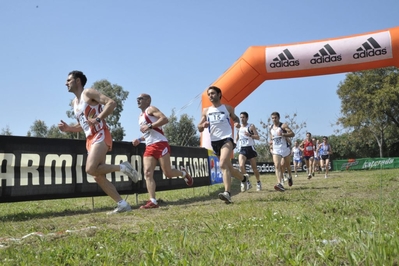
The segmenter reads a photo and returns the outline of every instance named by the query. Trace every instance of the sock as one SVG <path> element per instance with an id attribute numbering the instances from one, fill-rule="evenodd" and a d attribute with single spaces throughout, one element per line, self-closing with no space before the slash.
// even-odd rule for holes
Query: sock
<path id="1" fill-rule="evenodd" d="M 231 193 L 228 191 L 224 191 L 226 192 L 230 195 L 228 196 L 231 196 Z"/>
<path id="2" fill-rule="evenodd" d="M 260 180 L 256 182 L 259 184 L 262 182 Z"/>
<path id="3" fill-rule="evenodd" d="M 120 171 L 123 172 L 126 170 L 126 166 L 121 164 L 120 165 Z"/>
<path id="4" fill-rule="evenodd" d="M 126 201 L 125 203 L 125 199 L 124 201 L 123 199 L 119 201 L 118 204 L 119 205 L 125 205 Z"/>
<path id="5" fill-rule="evenodd" d="M 183 170 L 180 171 L 182 172 L 182 176 L 184 179 L 187 173 Z"/>
<path id="6" fill-rule="evenodd" d="M 154 198 L 150 198 L 151 202 L 157 205 L 157 200 Z"/>

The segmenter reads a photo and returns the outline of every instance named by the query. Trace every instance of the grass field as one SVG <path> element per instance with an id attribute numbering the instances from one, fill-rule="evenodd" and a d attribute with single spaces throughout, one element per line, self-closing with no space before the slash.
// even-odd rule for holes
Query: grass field
<path id="1" fill-rule="evenodd" d="M 366 171 L 332 172 L 327 180 L 320 174 L 309 180 L 302 174 L 294 180 L 294 185 L 282 193 L 273 190 L 275 175 L 262 175 L 263 191 L 257 192 L 255 188 L 243 193 L 239 192 L 239 181 L 233 180 L 233 204 L 225 205 L 216 195 L 224 190 L 221 185 L 161 192 L 157 196 L 163 200 L 159 209 L 139 210 L 138 206 L 148 199 L 146 194 L 138 195 L 138 205 L 133 194 L 126 199 L 135 207 L 132 212 L 107 217 L 106 212 L 113 209 L 113 202 L 107 197 L 7 203 L 0 204 L 0 265 L 7 265 L 399 265 L 399 169 Z M 253 186 L 256 179 L 251 177 Z"/>

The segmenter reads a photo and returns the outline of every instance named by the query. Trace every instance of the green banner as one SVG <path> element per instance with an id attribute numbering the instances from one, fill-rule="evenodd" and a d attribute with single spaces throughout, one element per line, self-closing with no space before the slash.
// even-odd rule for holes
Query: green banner
<path id="1" fill-rule="evenodd" d="M 333 169 L 333 170 L 337 171 L 348 170 L 355 170 L 382 169 L 386 169 L 399 168 L 399 157 L 392 157 L 388 158 L 361 158 L 357 159 L 339 160 L 334 160 Z"/>

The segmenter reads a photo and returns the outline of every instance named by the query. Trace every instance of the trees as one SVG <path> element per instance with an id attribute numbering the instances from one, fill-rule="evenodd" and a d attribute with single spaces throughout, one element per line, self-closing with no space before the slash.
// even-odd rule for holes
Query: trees
<path id="1" fill-rule="evenodd" d="M 123 104 L 127 98 L 130 92 L 123 90 L 122 87 L 116 84 L 112 84 L 107 80 L 103 79 L 95 82 L 91 87 L 98 90 L 98 91 L 114 100 L 117 104 L 117 106 L 112 114 L 107 117 L 106 121 L 114 141 L 122 141 L 125 134 L 124 129 L 119 121 L 121 114 L 123 110 Z M 70 118 L 74 118 L 73 111 L 71 105 L 71 110 L 67 111 L 67 116 Z"/>
<path id="2" fill-rule="evenodd" d="M 354 134 L 363 142 L 370 142 L 370 134 L 379 147 L 379 156 L 383 157 L 387 150 L 387 140 L 394 143 L 399 141 L 397 130 L 399 127 L 399 107 L 397 103 L 399 99 L 399 72 L 397 68 L 393 67 L 384 68 L 357 72 L 347 74 L 345 80 L 339 84 L 337 93 L 341 101 L 341 109 L 342 117 L 339 118 L 339 122 L 346 128 L 350 129 L 352 133 L 357 132 L 363 134 Z"/>
<path id="3" fill-rule="evenodd" d="M 27 134 L 28 136 L 39 137 L 46 137 L 47 135 L 48 128 L 44 121 L 40 120 L 35 120 L 33 124 L 30 128 L 30 132 L 29 130 Z"/>
<path id="4" fill-rule="evenodd" d="M 190 117 L 186 114 L 182 114 L 179 121 L 177 117 L 174 108 L 169 118 L 169 122 L 163 128 L 166 137 L 171 145 L 184 146 L 193 146 L 195 147 L 200 145 L 199 137 L 197 134 L 197 130 L 194 124 L 194 118 Z"/>
<path id="5" fill-rule="evenodd" d="M 8 135 L 8 136 L 12 135 L 12 133 L 8 125 L 6 125 L 6 127 L 1 129 L 0 135 Z"/>

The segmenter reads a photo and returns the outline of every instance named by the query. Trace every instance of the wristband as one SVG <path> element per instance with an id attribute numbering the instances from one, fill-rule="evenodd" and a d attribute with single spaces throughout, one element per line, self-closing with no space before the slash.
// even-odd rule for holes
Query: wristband
<path id="1" fill-rule="evenodd" d="M 146 125 L 151 129 L 153 128 L 152 124 L 150 123 Z"/>
<path id="2" fill-rule="evenodd" d="M 96 120 L 99 124 L 101 121 L 101 119 L 97 117 Z"/>

